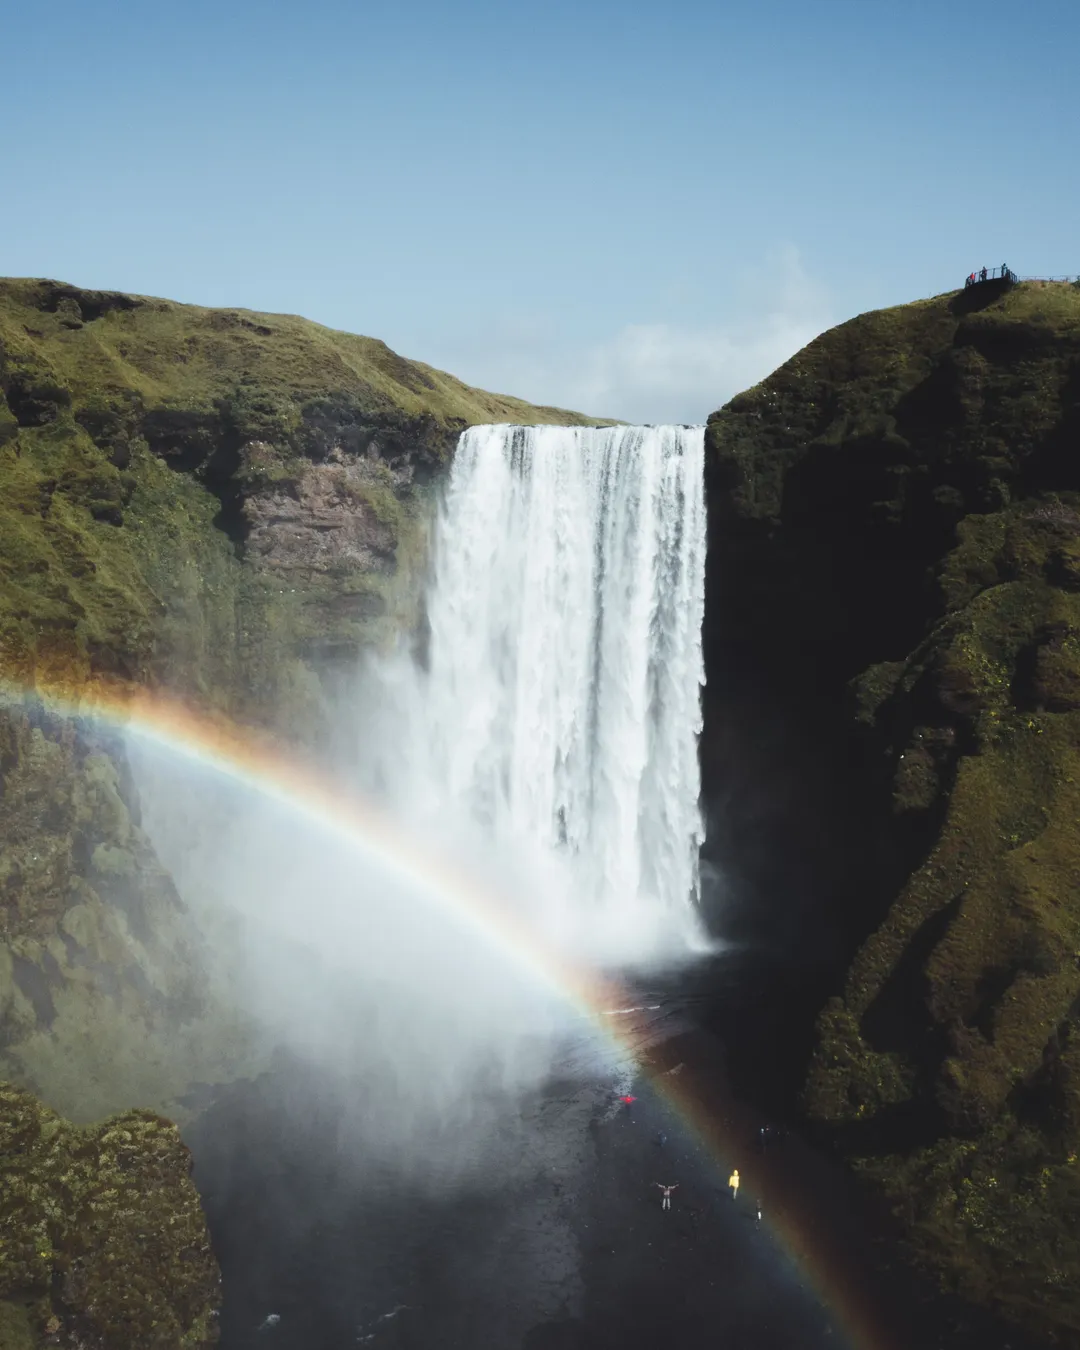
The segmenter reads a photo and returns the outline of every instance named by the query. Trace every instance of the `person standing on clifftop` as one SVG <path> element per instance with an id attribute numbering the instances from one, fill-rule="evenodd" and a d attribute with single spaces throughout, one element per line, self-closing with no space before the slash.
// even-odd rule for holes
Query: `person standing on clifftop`
<path id="1" fill-rule="evenodd" d="M 988 275 L 987 268 L 984 266 L 981 270 L 980 277 L 980 281 L 985 282 Z"/>

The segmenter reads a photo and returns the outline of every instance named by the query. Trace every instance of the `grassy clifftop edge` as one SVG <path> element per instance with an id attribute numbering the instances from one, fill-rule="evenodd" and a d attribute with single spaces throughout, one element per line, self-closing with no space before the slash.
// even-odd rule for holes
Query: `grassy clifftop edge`
<path id="1" fill-rule="evenodd" d="M 492 421 L 585 424 L 595 419 L 470 388 L 453 377 L 397 355 L 379 341 L 332 330 L 297 317 L 214 309 L 39 280 L 0 280 L 0 660 L 6 673 L 30 682 L 38 664 L 48 674 L 102 672 L 144 682 L 169 682 L 204 701 L 269 720 L 278 706 L 312 702 L 312 667 L 389 637 L 414 615 L 431 488 L 465 425 Z"/>

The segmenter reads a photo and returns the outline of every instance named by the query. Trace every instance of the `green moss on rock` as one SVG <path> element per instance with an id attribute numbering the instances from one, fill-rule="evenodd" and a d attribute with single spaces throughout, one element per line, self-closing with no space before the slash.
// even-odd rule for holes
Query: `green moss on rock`
<path id="1" fill-rule="evenodd" d="M 28 702 L 0 709 L 0 788 L 5 806 L 0 827 L 0 1073 L 35 1087 L 54 1107 L 79 1120 L 94 1119 L 127 1104 L 159 1105 L 181 1094 L 190 1081 L 218 1079 L 245 1061 L 245 1037 L 237 1019 L 211 1001 L 205 977 L 206 953 L 178 894 L 132 815 L 117 748 Z"/>
<path id="2" fill-rule="evenodd" d="M 1075 1151 L 1050 1150 L 1042 1133 L 1005 1118 L 973 1140 L 945 1138 L 901 1158 L 863 1159 L 857 1163 L 860 1172 L 890 1195 L 898 1214 L 905 1219 L 915 1255 L 938 1276 L 947 1291 L 988 1307 L 1023 1325 L 1028 1333 L 1065 1347 L 1080 1344 L 1080 1299 L 1072 1273 L 1080 1260 L 1080 1231 L 1074 1222 L 1063 1221 L 1063 1216 L 1075 1214 L 1080 1200 L 1080 1165 Z"/>
<path id="3" fill-rule="evenodd" d="M 822 1010 L 802 1100 L 810 1117 L 893 1199 L 918 1255 L 948 1287 L 1070 1345 L 1080 1345 L 1080 1306 L 1069 1273 L 1080 1261 L 1076 1156 L 1080 1153 L 1080 671 L 1080 294 L 1070 286 L 1023 286 L 948 296 L 863 316 L 819 338 L 762 384 L 712 416 L 708 429 L 710 516 L 715 523 L 714 624 L 733 624 L 744 660 L 780 665 L 773 696 L 837 727 L 846 715 L 861 754 L 848 757 L 849 796 L 868 799 L 867 818 L 849 844 L 860 884 L 837 898 L 853 949 L 842 989 Z M 729 595 L 728 568 L 749 594 Z"/>
<path id="4" fill-rule="evenodd" d="M 29 1086 L 75 1121 L 94 1120 L 123 1106 L 171 1103 L 192 1086 L 258 1068 L 240 1018 L 209 1000 L 201 939 L 141 829 L 122 747 L 97 728 L 60 719 L 33 692 L 107 678 L 169 689 L 206 709 L 281 732 L 308 747 L 329 731 L 325 677 L 416 624 L 434 490 L 462 428 L 488 421 L 587 423 L 589 418 L 479 391 L 363 337 L 339 333 L 295 317 L 210 309 L 35 280 L 0 280 L 0 920 L 0 1075 Z M 0 1089 L 0 1346 L 63 1344 L 105 1350 L 171 1350 L 211 1343 L 218 1281 L 182 1146 L 168 1121 L 138 1110 L 82 1130 L 15 1088 Z"/>
<path id="5" fill-rule="evenodd" d="M 580 416 L 486 393 L 393 353 L 380 342 L 327 329 L 299 318 L 210 309 L 35 280 L 0 280 L 0 674 L 8 700 L 0 710 L 0 1004 L 5 1022 L 0 1073 L 33 1086 L 64 1113 L 83 1120 L 125 1104 L 158 1105 L 173 1098 L 187 1080 L 212 1077 L 237 1060 L 240 1033 L 218 1008 L 212 1018 L 196 975 L 202 963 L 190 921 L 136 822 L 120 744 L 45 713 L 33 700 L 34 687 L 74 686 L 101 677 L 166 688 L 207 710 L 277 730 L 308 749 L 330 734 L 325 678 L 416 625 L 435 481 L 464 425 L 489 420 L 584 422 Z"/>
<path id="6" fill-rule="evenodd" d="M 819 1026 L 824 1049 L 815 1064 L 814 1103 L 818 1113 L 828 1112 L 829 1118 L 836 1123 L 864 1121 L 884 1109 L 908 1101 L 912 1088 L 912 1072 L 897 1054 L 875 1052 L 861 1035 L 858 1021 L 838 998 L 833 998 L 821 1014 Z"/>
<path id="7" fill-rule="evenodd" d="M 196 1190 L 190 1178 L 190 1157 L 173 1124 L 147 1111 L 130 1111 L 92 1127 L 74 1127 L 22 1090 L 0 1083 L 0 1336 L 5 1346 L 92 1345 L 104 1350 L 198 1350 L 216 1343 L 220 1281 Z"/>
<path id="8" fill-rule="evenodd" d="M 210 309 L 35 280 L 0 280 L 0 513 L 0 654 L 4 672 L 32 682 L 35 673 L 76 679 L 102 672 L 172 687 L 233 714 L 272 724 L 287 706 L 290 724 L 315 734 L 322 708 L 310 676 L 327 663 L 349 658 L 414 618 L 428 508 L 424 487 L 444 466 L 460 431 L 470 423 L 492 421 L 585 423 L 577 414 L 487 393 L 394 353 L 378 340 L 340 333 L 296 317 Z M 308 692 L 307 707 L 289 706 L 298 688 Z M 292 503 L 286 528 L 278 508 Z"/>

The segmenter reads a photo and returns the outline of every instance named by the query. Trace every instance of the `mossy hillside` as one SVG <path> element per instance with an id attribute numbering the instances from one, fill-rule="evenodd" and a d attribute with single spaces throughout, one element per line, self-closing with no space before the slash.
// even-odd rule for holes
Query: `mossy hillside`
<path id="1" fill-rule="evenodd" d="M 103 673 L 148 680 L 158 667 L 182 671 L 193 690 L 236 687 L 238 658 L 234 639 L 240 571 L 229 540 L 212 526 L 217 505 L 212 496 L 188 478 L 171 472 L 142 446 L 135 451 L 132 467 L 122 476 L 78 427 L 68 424 L 24 432 L 0 452 L 0 467 L 5 489 L 0 501 L 0 637 L 8 678 L 32 683 L 36 671 L 51 683 Z M 121 523 L 94 515 L 94 503 L 114 499 Z M 88 481 L 100 484 L 89 500 L 81 490 Z"/>
<path id="2" fill-rule="evenodd" d="M 376 431 L 380 414 L 388 418 L 386 433 L 403 432 L 412 418 L 441 426 L 446 434 L 430 450 L 449 452 L 458 428 L 481 422 L 552 422 L 577 426 L 594 420 L 568 410 L 538 407 L 516 398 L 483 392 L 427 365 L 405 359 L 375 339 L 329 329 L 300 317 L 186 305 L 161 299 L 82 290 L 58 282 L 10 279 L 0 282 L 8 401 L 25 422 L 54 407 L 70 406 L 92 431 L 121 437 L 137 423 L 148 425 L 164 445 L 180 453 L 179 441 L 187 439 L 186 455 L 193 457 L 201 447 L 213 452 L 212 433 L 228 422 L 244 441 L 284 442 L 294 435 L 316 444 L 329 419 L 342 410 L 368 415 L 367 432 Z M 366 428 L 354 420 L 357 443 Z"/>
<path id="3" fill-rule="evenodd" d="M 861 317 L 818 339 L 763 384 L 715 415 L 709 426 L 711 683 L 740 688 L 716 663 L 721 652 L 740 677 L 764 684 L 776 711 L 812 727 L 814 767 L 843 787 L 829 803 L 796 799 L 830 847 L 810 879 L 850 954 L 842 991 L 822 1011 L 803 1102 L 810 1115 L 894 1201 L 919 1255 L 949 1286 L 1069 1345 L 1080 1345 L 1080 1308 L 1065 1273 L 1080 1264 L 1080 1234 L 1075 1221 L 1075 1157 L 1080 1150 L 1080 319 L 1080 294 L 1073 286 L 1023 286 L 944 297 Z"/>
<path id="4" fill-rule="evenodd" d="M 938 1273 L 945 1288 L 965 1299 L 1000 1311 L 1049 1344 L 1070 1347 L 1080 1343 L 1080 1302 L 1076 1287 L 1077 1236 L 1063 1216 L 1075 1214 L 1080 1200 L 1080 1176 L 1077 1153 L 1048 1153 L 1041 1132 L 1004 1119 L 978 1139 L 952 1139 L 919 1149 L 901 1159 L 867 1158 L 856 1164 L 869 1181 L 886 1188 L 907 1225 L 914 1248 L 925 1264 Z M 1059 1217 L 1048 1223 L 1047 1214 Z"/>
<path id="5" fill-rule="evenodd" d="M 229 537 L 215 525 L 221 502 L 192 476 L 172 470 L 139 441 L 132 446 L 127 470 L 117 471 L 82 429 L 72 423 L 24 430 L 0 454 L 0 648 L 5 678 L 23 684 L 78 685 L 100 673 L 147 684 L 166 684 L 202 706 L 268 723 L 286 706 L 299 729 L 317 725 L 322 695 L 306 661 L 304 641 L 326 608 L 319 603 L 341 578 L 319 576 L 298 591 L 274 574 L 246 566 Z M 338 636 L 359 645 L 366 635 L 360 625 L 338 618 Z M 95 513 L 94 502 L 112 501 L 119 516 L 108 520 Z M 88 499 L 83 490 L 88 482 L 100 484 Z M 372 584 L 366 574 L 356 584 Z"/>
<path id="6" fill-rule="evenodd" d="M 1080 632 L 1080 594 L 1054 585 L 1080 514 L 1060 496 L 973 521 L 942 568 L 943 590 L 956 599 L 972 589 L 957 578 L 979 576 L 986 588 L 951 612 L 898 673 L 876 712 L 878 728 L 895 759 L 893 809 L 897 815 L 945 810 L 932 847 L 850 969 L 843 1000 L 834 999 L 825 1013 L 805 1098 L 812 1116 L 842 1131 L 845 1147 L 898 1204 L 921 1254 L 957 1293 L 989 1303 L 1068 1344 L 1080 1344 L 1080 1302 L 1064 1273 L 1080 1263 L 1075 1160 L 1080 1150 L 1080 885 L 1080 701 L 1074 640 Z"/>
<path id="7" fill-rule="evenodd" d="M 18 688 L 78 686 L 101 677 L 167 688 L 208 711 L 269 728 L 308 750 L 328 733 L 326 676 L 416 623 L 436 478 L 462 426 L 476 420 L 585 421 L 580 417 L 473 390 L 449 376 L 403 359 L 375 340 L 335 332 L 298 318 L 213 310 L 38 281 L 0 281 L 0 677 Z M 57 719 L 41 718 L 31 698 L 11 705 L 14 762 L 4 766 L 6 815 L 0 819 L 0 897 L 17 922 L 5 940 L 40 989 L 36 1003 L 6 975 L 5 1072 L 37 1086 L 54 1106 L 78 1117 L 122 1104 L 161 1105 L 162 1075 L 133 1075 L 150 1024 L 164 1031 L 171 1016 L 160 985 L 190 977 L 185 952 L 144 949 L 132 957 L 112 928 L 137 921 L 165 945 L 183 926 L 146 842 L 78 824 L 70 790 L 89 774 L 86 736 L 74 747 Z M 70 955 L 73 924 L 110 937 L 91 962 Z M 96 1035 L 103 1073 L 78 1073 Z M 195 1057 L 173 1044 L 170 1063 L 191 1069 Z M 118 759 L 118 793 L 125 810 L 134 805 Z M 96 754 L 116 759 L 117 745 L 98 742 Z"/>
<path id="8" fill-rule="evenodd" d="M 738 396 L 710 418 L 707 433 L 711 521 L 719 584 L 724 585 L 720 567 L 730 562 L 738 597 L 718 596 L 750 634 L 760 604 L 813 656 L 822 681 L 853 678 L 876 661 L 905 658 L 942 608 L 931 576 L 965 517 L 993 512 L 1038 490 L 1080 489 L 1080 467 L 1072 450 L 1080 430 L 1080 289 L 1024 284 L 997 295 L 976 311 L 970 295 L 948 295 L 858 317 L 811 343 L 760 385 Z"/>
<path id="9" fill-rule="evenodd" d="M 43 713 L 33 698 L 6 692 L 0 715 L 0 775 L 4 806 L 0 819 L 0 1073 L 37 1089 L 55 1107 L 82 1121 L 128 1105 L 164 1105 L 195 1079 L 217 1077 L 238 1057 L 229 1017 L 204 1005 L 190 921 L 130 812 L 133 800 L 117 743 Z M 69 422 L 24 429 L 0 451 L 0 646 L 3 678 L 20 686 L 77 684 L 101 673 L 153 683 L 174 677 L 184 692 L 206 704 L 266 718 L 288 702 L 303 728 L 301 695 L 309 691 L 309 725 L 316 725 L 321 689 L 307 690 L 295 672 L 308 673 L 263 617 L 275 613 L 274 587 L 246 577 L 231 541 L 213 523 L 220 505 L 205 488 L 138 447 L 123 477 L 79 427 Z M 122 477 L 121 523 L 96 517 L 94 507 Z M 80 493 L 96 474 L 107 486 L 87 498 Z"/>
<path id="10" fill-rule="evenodd" d="M 18 1088 L 0 1083 L 0 1344 L 15 1350 L 42 1350 L 46 1345 L 95 1346 L 102 1350 L 198 1350 L 216 1343 L 220 1283 L 197 1193 L 190 1177 L 190 1157 L 173 1124 L 149 1112 L 130 1111 L 91 1127 L 75 1127 Z"/>
<path id="11" fill-rule="evenodd" d="M 205 701 L 269 721 L 284 702 L 293 726 L 318 713 L 318 690 L 310 675 L 321 655 L 354 653 L 413 617 L 429 505 L 424 485 L 446 460 L 460 430 L 470 422 L 500 420 L 581 423 L 589 419 L 472 389 L 452 377 L 400 357 L 376 340 L 337 332 L 299 318 L 210 309 L 112 293 L 89 292 L 51 281 L 0 281 L 0 630 L 5 667 L 24 677 L 38 664 L 77 678 L 94 669 L 141 680 L 166 680 Z M 354 510 L 368 514 L 385 539 L 378 558 L 335 558 L 283 569 L 244 554 L 252 500 L 268 492 L 287 498 L 334 456 L 349 468 Z"/>
<path id="12" fill-rule="evenodd" d="M 4 805 L 0 844 L 0 1074 L 33 1086 L 54 1106 L 77 1120 L 93 1120 L 128 1104 L 159 1105 L 183 1094 L 191 1082 L 219 1079 L 244 1064 L 247 1048 L 241 1025 L 210 998 L 205 973 L 210 963 L 181 900 L 133 817 L 114 746 L 39 709 L 0 709 L 0 791 Z"/>
<path id="13" fill-rule="evenodd" d="M 124 1106 L 165 1106 L 196 1085 L 256 1068 L 244 1026 L 210 999 L 205 976 L 211 964 L 174 889 L 141 831 L 121 748 L 97 728 L 65 722 L 34 700 L 34 687 L 76 687 L 101 677 L 168 688 L 210 711 L 276 728 L 293 743 L 312 744 L 325 729 L 326 671 L 415 624 L 434 483 L 462 427 L 478 420 L 585 422 L 578 416 L 484 393 L 391 352 L 384 344 L 288 317 L 217 311 L 36 281 L 0 281 L 0 676 L 6 686 L 0 726 L 0 1070 L 76 1120 L 91 1121 Z M 210 1343 L 217 1274 L 175 1130 L 156 1116 L 133 1114 L 81 1132 L 14 1088 L 0 1093 L 0 1342 L 13 1347 L 55 1344 L 159 1350 Z"/>
<path id="14" fill-rule="evenodd" d="M 210 1004 L 203 976 L 210 965 L 177 895 L 140 829 L 120 747 L 92 727 L 64 722 L 35 702 L 34 687 L 77 686 L 103 677 L 168 688 L 212 711 L 273 728 L 308 747 L 325 729 L 326 670 L 415 624 L 434 484 L 462 427 L 476 421 L 585 422 L 580 416 L 484 393 L 393 353 L 384 344 L 288 317 L 212 310 L 37 281 L 0 281 L 0 676 L 8 686 L 0 717 L 0 1073 L 34 1087 L 53 1106 L 84 1122 L 127 1105 L 163 1105 L 192 1086 L 253 1068 L 248 1039 L 230 1011 Z M 14 1346 L 176 1347 L 209 1343 L 217 1276 L 175 1131 L 159 1118 L 132 1113 L 93 1131 L 78 1131 L 14 1088 L 0 1097 L 0 1342 Z"/>

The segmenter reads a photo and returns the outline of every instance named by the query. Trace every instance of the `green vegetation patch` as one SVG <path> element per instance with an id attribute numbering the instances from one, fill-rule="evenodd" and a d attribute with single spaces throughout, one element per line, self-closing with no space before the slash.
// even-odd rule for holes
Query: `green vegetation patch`
<path id="1" fill-rule="evenodd" d="M 1076 1158 L 1080 1150 L 1080 293 L 1074 286 L 1025 284 L 960 292 L 861 316 L 819 337 L 759 385 L 711 416 L 707 432 L 713 610 L 709 620 L 788 712 L 833 730 L 821 749 L 845 787 L 838 802 L 865 804 L 859 831 L 850 830 L 834 917 L 849 933 L 851 958 L 820 1015 L 802 1100 L 809 1117 L 894 1201 L 916 1251 L 946 1286 L 1072 1346 L 1080 1345 L 1080 1306 L 1069 1273 L 1080 1265 Z M 825 824 L 842 840 L 844 821 Z"/>
<path id="2" fill-rule="evenodd" d="M 859 1171 L 888 1195 L 908 1228 L 913 1255 L 951 1293 L 991 1308 L 1023 1326 L 1029 1334 L 1046 1336 L 1051 1343 L 1069 1347 L 1080 1342 L 1080 1295 L 1074 1275 L 1080 1259 L 1080 1167 L 1076 1150 L 1049 1146 L 1043 1133 L 1006 1117 L 975 1139 L 947 1138 L 907 1155 L 865 1159 L 857 1163 Z"/>
<path id="3" fill-rule="evenodd" d="M 160 299 L 85 291 L 53 281 L 0 280 L 0 339 L 5 355 L 0 372 L 12 410 L 24 426 L 51 420 L 55 411 L 70 406 L 96 436 L 121 438 L 146 411 L 157 411 L 159 432 L 167 438 L 185 421 L 190 434 L 198 436 L 201 418 L 224 417 L 242 440 L 282 441 L 300 428 L 304 406 L 322 400 L 349 400 L 375 417 L 380 413 L 457 425 L 497 421 L 587 424 L 592 420 L 567 410 L 539 407 L 512 397 L 485 393 L 427 365 L 402 358 L 376 339 L 340 332 L 298 317 L 186 305 Z M 73 305 L 84 316 L 81 323 L 70 322 Z"/>
<path id="4" fill-rule="evenodd" d="M 400 357 L 378 340 L 334 331 L 297 317 L 212 309 L 34 280 L 0 280 L 0 663 L 8 676 L 78 682 L 100 672 L 169 687 L 229 714 L 313 733 L 325 711 L 312 671 L 324 660 L 341 661 L 414 618 L 419 552 L 426 537 L 424 484 L 441 468 L 466 424 L 492 421 L 586 423 L 591 419 L 470 388 L 451 376 Z M 314 542 L 300 561 L 247 549 L 248 534 L 291 497 L 300 518 L 322 510 L 328 482 L 349 495 L 357 516 L 368 518 L 384 552 L 364 564 L 323 566 Z"/>
<path id="5" fill-rule="evenodd" d="M 216 1311 L 220 1303 L 220 1281 L 195 1187 L 190 1179 L 190 1157 L 174 1125 L 153 1113 L 132 1110 L 93 1127 L 74 1127 L 25 1092 L 4 1083 L 0 1088 L 0 1326 L 34 1346 L 59 1342 L 92 1345 L 108 1350 L 191 1350 L 216 1342 Z"/>

